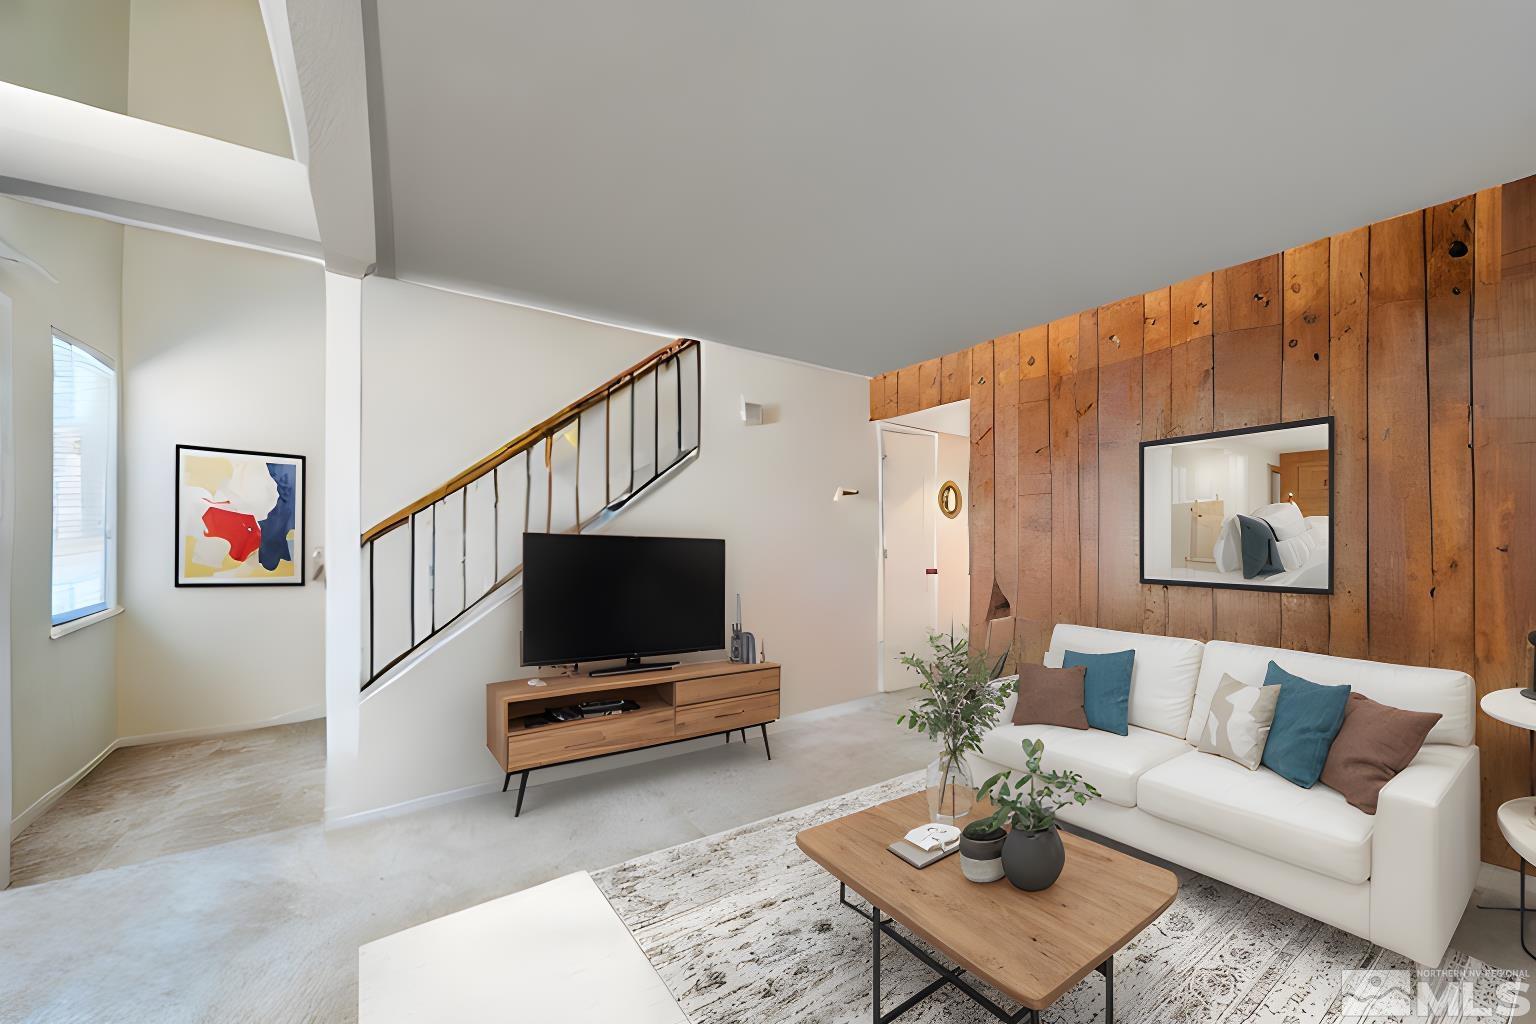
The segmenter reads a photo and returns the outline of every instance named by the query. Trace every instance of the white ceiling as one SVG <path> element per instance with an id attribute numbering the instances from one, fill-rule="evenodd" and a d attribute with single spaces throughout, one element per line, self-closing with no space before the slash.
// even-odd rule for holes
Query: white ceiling
<path id="1" fill-rule="evenodd" d="M 753 3 L 712 0 L 506 0 L 378 0 L 375 153 L 383 153 L 381 254 L 399 276 L 672 334 L 695 336 L 862 372 L 882 371 L 1077 310 L 1536 172 L 1536 4 L 1520 0 L 1451 5 L 1439 0 L 1304 0 L 1258 5 L 1221 0 L 1066 2 L 1059 0 L 779 0 Z"/>

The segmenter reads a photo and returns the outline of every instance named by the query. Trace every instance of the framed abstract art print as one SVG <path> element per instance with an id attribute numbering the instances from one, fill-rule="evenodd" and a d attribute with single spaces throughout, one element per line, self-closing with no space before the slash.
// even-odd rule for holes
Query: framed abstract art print
<path id="1" fill-rule="evenodd" d="M 175 586 L 222 586 L 303 585 L 305 462 L 304 456 L 176 445 L 176 521 Z"/>

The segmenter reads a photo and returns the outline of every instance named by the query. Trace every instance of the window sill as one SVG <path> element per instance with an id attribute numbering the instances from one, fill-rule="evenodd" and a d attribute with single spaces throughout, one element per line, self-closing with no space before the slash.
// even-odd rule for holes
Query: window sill
<path id="1" fill-rule="evenodd" d="M 53 639 L 58 639 L 94 624 L 111 618 L 121 614 L 125 609 L 121 606 L 115 606 L 75 620 L 55 626 L 50 627 L 49 636 Z"/>

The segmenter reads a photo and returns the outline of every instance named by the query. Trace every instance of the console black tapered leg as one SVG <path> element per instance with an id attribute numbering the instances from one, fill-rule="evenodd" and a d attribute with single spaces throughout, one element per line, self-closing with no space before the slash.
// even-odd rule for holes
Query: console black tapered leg
<path id="1" fill-rule="evenodd" d="M 769 745 L 768 737 L 766 729 L 766 723 L 760 725 L 761 732 L 765 747 L 765 751 L 768 760 L 771 760 L 771 749 Z"/>
<path id="2" fill-rule="evenodd" d="M 729 744 L 731 740 L 731 737 L 734 731 L 727 731 L 725 735 L 726 739 L 726 743 Z"/>
<path id="3" fill-rule="evenodd" d="M 529 770 L 524 770 L 521 774 L 521 776 L 514 817 L 519 817 L 522 806 L 529 774 Z"/>
<path id="4" fill-rule="evenodd" d="M 510 781 L 514 773 L 509 771 L 505 775 L 503 789 L 502 793 L 506 793 L 508 789 Z"/>

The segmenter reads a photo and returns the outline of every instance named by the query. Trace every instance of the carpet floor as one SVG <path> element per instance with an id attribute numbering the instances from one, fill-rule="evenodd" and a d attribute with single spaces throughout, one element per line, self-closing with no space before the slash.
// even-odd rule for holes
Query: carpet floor
<path id="1" fill-rule="evenodd" d="M 632 860 L 592 875 L 694 1024 L 733 1024 L 743 1020 L 829 1024 L 870 1019 L 870 932 L 868 922 L 838 904 L 837 882 L 796 848 L 795 834 L 807 827 L 913 791 L 922 784 L 917 772 L 839 797 Z M 1115 957 L 1116 1019 L 1154 1024 L 1282 1021 L 1291 1024 L 1363 1019 L 1344 1014 L 1343 971 L 1410 971 L 1415 965 L 1395 953 L 1213 879 L 1181 871 L 1181 890 L 1174 904 Z M 932 973 L 887 937 L 882 948 L 884 1007 L 890 1009 L 934 979 Z M 993 1017 L 948 986 L 901 1018 L 914 1024 L 992 1022 Z M 1511 977 L 1453 949 L 1447 954 L 1438 977 L 1469 980 L 1479 1006 L 1498 1006 L 1497 987 Z M 1054 1024 L 1103 1020 L 1103 979 L 1092 973 L 1043 1016 Z M 1490 1017 L 1439 1013 L 1434 1021 L 1508 1021 L 1509 1010 Z M 981 990 L 1007 1007 L 1007 999 L 981 985 Z"/>

